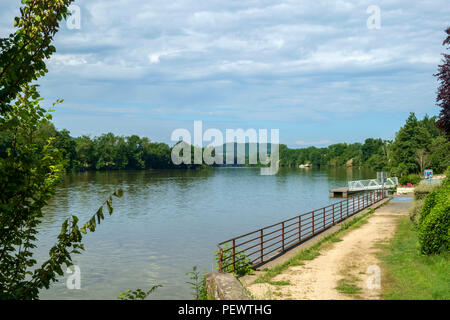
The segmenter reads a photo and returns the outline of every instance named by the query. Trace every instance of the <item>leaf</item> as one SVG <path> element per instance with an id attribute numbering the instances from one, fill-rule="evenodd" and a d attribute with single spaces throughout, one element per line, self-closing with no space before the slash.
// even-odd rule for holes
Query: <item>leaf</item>
<path id="1" fill-rule="evenodd" d="M 124 192 L 123 189 L 119 189 L 116 194 L 115 194 L 117 198 L 121 198 L 122 197 Z"/>
<path id="2" fill-rule="evenodd" d="M 109 200 L 106 202 L 108 210 L 110 215 L 113 213 L 113 208 L 110 200 Z"/>
<path id="3" fill-rule="evenodd" d="M 103 211 L 103 207 L 100 207 L 97 212 L 96 214 L 98 222 L 99 225 L 101 223 L 99 222 L 103 219 L 104 219 Z"/>

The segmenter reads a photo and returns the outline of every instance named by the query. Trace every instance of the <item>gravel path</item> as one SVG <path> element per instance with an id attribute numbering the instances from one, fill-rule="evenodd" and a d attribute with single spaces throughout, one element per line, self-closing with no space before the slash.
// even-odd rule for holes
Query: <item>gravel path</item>
<path id="1" fill-rule="evenodd" d="M 394 235 L 398 218 L 403 215 L 407 215 L 411 202 L 402 202 L 392 201 L 376 210 L 364 225 L 350 231 L 342 236 L 342 241 L 334 243 L 320 251 L 320 255 L 313 260 L 304 261 L 304 265 L 290 267 L 281 274 L 274 277 L 272 281 L 289 281 L 290 285 L 272 285 L 264 283 L 251 284 L 248 288 L 255 297 L 261 299 L 292 299 L 297 300 L 310 299 L 314 300 L 347 299 L 379 299 L 381 289 L 373 288 L 369 289 L 367 283 L 368 278 L 373 279 L 373 270 L 377 270 L 380 261 L 376 258 L 377 244 L 385 243 Z M 346 280 L 360 288 L 360 292 L 356 295 L 344 294 L 336 289 L 341 280 Z"/>

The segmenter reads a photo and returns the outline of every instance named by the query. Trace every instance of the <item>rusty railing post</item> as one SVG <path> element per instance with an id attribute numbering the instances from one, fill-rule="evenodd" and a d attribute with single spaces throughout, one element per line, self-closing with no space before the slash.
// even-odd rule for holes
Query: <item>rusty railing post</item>
<path id="1" fill-rule="evenodd" d="M 298 239 L 300 243 L 301 240 L 301 216 L 299 216 L 299 236 Z"/>
<path id="2" fill-rule="evenodd" d="M 332 222 L 334 226 L 335 223 L 335 204 L 333 204 L 332 207 Z"/>
<path id="3" fill-rule="evenodd" d="M 233 256 L 232 258 L 233 268 L 233 272 L 235 272 L 235 249 L 236 251 L 235 246 L 235 239 L 233 239 L 232 244 L 233 242 L 232 248 L 232 252 Z"/>
<path id="4" fill-rule="evenodd" d="M 342 207 L 342 200 L 340 203 L 340 220 L 342 220 L 342 210 L 343 212 Z"/>
<path id="5" fill-rule="evenodd" d="M 284 220 L 282 223 L 282 251 L 284 251 L 285 235 Z"/>
<path id="6" fill-rule="evenodd" d="M 313 210 L 312 215 L 312 234 L 313 236 L 315 232 L 314 228 L 315 226 L 314 215 L 315 215 Z"/>
<path id="7" fill-rule="evenodd" d="M 218 259 L 219 269 L 219 273 L 222 273 L 223 271 L 223 250 L 224 249 L 220 248 L 218 254 Z"/>
<path id="8" fill-rule="evenodd" d="M 263 259 L 263 229 L 261 229 L 260 232 L 260 256 L 261 264 L 264 260 Z"/>
<path id="9" fill-rule="evenodd" d="M 325 206 L 323 209 L 323 230 L 325 230 L 325 219 L 326 221 L 325 216 Z"/>

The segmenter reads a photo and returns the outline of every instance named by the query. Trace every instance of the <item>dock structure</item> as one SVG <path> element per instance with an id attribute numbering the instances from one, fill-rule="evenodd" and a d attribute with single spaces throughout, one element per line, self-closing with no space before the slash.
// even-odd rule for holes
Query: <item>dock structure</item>
<path id="1" fill-rule="evenodd" d="M 361 191 L 350 191 L 348 187 L 341 187 L 339 188 L 331 189 L 330 192 L 330 196 L 331 198 L 338 197 L 346 198 L 351 194 L 356 193 Z"/>
<path id="2" fill-rule="evenodd" d="M 332 189 L 330 191 L 330 197 L 334 198 L 335 197 L 340 197 L 347 198 L 351 194 L 365 191 L 374 190 L 393 189 L 397 187 L 398 183 L 398 177 L 392 177 L 384 180 L 384 182 L 377 179 L 362 180 L 354 181 L 349 181 L 347 187 L 343 187 Z"/>

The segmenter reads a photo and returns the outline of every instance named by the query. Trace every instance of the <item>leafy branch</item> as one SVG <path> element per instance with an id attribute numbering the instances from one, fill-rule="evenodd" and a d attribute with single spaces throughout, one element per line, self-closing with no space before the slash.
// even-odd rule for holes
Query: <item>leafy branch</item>
<path id="1" fill-rule="evenodd" d="M 125 290 L 127 291 L 121 293 L 118 297 L 118 299 L 123 300 L 143 300 L 149 295 L 153 293 L 157 288 L 162 287 L 162 285 L 156 285 L 151 288 L 151 289 L 147 291 L 143 291 L 143 290 L 139 288 L 134 291 L 129 290 Z"/>
<path id="2" fill-rule="evenodd" d="M 123 196 L 123 190 L 120 189 L 112 194 L 99 208 L 95 214 L 80 228 L 78 226 L 79 217 L 72 216 L 64 221 L 62 225 L 60 234 L 58 236 L 58 243 L 53 246 L 49 251 L 50 258 L 42 264 L 40 268 L 33 271 L 31 281 L 26 281 L 16 286 L 13 294 L 10 298 L 19 299 L 38 299 L 39 289 L 45 288 L 48 289 L 51 283 L 58 281 L 56 277 L 65 275 L 62 268 L 63 263 L 67 266 L 73 265 L 72 260 L 72 254 L 81 254 L 80 250 L 84 250 L 84 246 L 81 242 L 83 237 L 82 234 L 87 234 L 87 230 L 94 232 L 98 223 L 104 220 L 103 209 L 106 206 L 110 215 L 114 212 L 112 207 L 113 197 L 120 198 Z"/>

